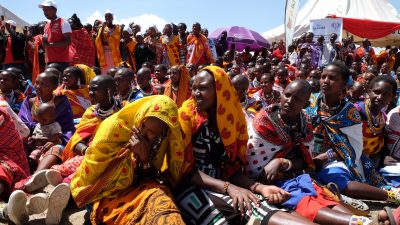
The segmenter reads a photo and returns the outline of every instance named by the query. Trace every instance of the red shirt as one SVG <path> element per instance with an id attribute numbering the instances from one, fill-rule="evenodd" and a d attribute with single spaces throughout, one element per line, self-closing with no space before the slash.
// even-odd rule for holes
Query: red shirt
<path id="1" fill-rule="evenodd" d="M 13 56 L 11 40 L 11 38 L 9 35 L 7 42 L 5 50 L 5 56 L 3 64 L 11 64 L 24 63 L 24 61 L 23 60 L 19 60 L 15 61 Z"/>
<path id="2" fill-rule="evenodd" d="M 46 23 L 44 30 L 44 33 L 48 35 L 48 39 L 47 39 L 49 43 L 54 42 L 58 42 L 66 40 L 64 33 L 71 33 L 71 28 L 69 24 L 61 18 L 58 18 L 54 20 Z M 46 56 L 45 59 L 46 63 L 53 62 L 71 62 L 71 59 L 69 51 L 70 45 L 66 47 L 59 47 L 49 46 L 45 48 L 46 52 Z"/>
<path id="3" fill-rule="evenodd" d="M 277 58 L 281 61 L 282 60 L 284 55 L 286 52 L 286 50 L 282 50 L 282 52 L 280 48 L 278 48 L 274 50 L 272 54 L 272 56 Z"/>

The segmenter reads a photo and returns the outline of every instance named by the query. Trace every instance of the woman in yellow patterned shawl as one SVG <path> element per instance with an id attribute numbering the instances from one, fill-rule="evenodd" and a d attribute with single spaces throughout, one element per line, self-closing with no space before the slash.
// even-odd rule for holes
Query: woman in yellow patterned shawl
<path id="1" fill-rule="evenodd" d="M 159 61 L 163 64 L 167 66 L 171 66 L 178 65 L 180 64 L 179 57 L 179 53 L 180 43 L 179 38 L 178 36 L 173 34 L 173 28 L 171 24 L 166 24 L 164 28 L 164 34 L 161 38 L 162 46 L 162 51 L 161 58 Z"/>
<path id="2" fill-rule="evenodd" d="M 119 46 L 121 37 L 121 26 L 113 24 L 113 14 L 110 12 L 106 12 L 105 17 L 105 21 L 101 27 L 100 27 L 99 31 L 95 40 L 95 44 L 97 56 L 102 72 L 102 74 L 106 74 L 109 69 L 118 65 L 122 60 Z"/>
<path id="3" fill-rule="evenodd" d="M 72 196 L 79 207 L 93 203 L 93 208 L 91 214 L 91 220 L 92 224 L 104 223 L 109 224 L 154 224 L 166 222 L 173 224 L 184 224 L 177 208 L 174 203 L 167 187 L 155 181 L 156 176 L 165 175 L 167 183 L 174 186 L 180 181 L 183 162 L 183 151 L 181 135 L 177 115 L 177 106 L 168 96 L 157 95 L 143 98 L 127 105 L 122 109 L 102 122 L 92 143 L 86 151 L 84 159 L 71 183 Z"/>
<path id="4" fill-rule="evenodd" d="M 180 187 L 184 190 L 177 192 L 177 201 L 188 224 L 215 224 L 236 223 L 245 224 L 250 220 L 257 220 L 262 224 L 267 224 L 271 219 L 271 224 L 288 224 L 294 221 L 299 222 L 299 219 L 283 212 L 276 212 L 276 208 L 267 203 L 279 203 L 285 200 L 289 194 L 278 187 L 260 184 L 249 178 L 245 175 L 245 167 L 248 136 L 246 122 L 239 100 L 227 74 L 220 68 L 216 66 L 209 66 L 193 77 L 192 98 L 184 102 L 179 111 L 179 120 L 183 134 L 183 140 L 185 151 L 184 181 Z"/>

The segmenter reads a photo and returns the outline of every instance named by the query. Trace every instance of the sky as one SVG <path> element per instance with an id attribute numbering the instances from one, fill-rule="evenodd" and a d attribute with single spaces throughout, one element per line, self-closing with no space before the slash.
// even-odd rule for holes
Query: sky
<path id="1" fill-rule="evenodd" d="M 127 24 L 132 21 L 141 25 L 143 31 L 150 26 L 155 25 L 161 30 L 166 23 L 172 22 L 176 23 L 183 22 L 187 24 L 189 29 L 194 22 L 198 22 L 211 32 L 219 27 L 236 25 L 246 27 L 258 32 L 262 33 L 282 24 L 284 16 L 285 0 L 232 0 L 228 1 L 224 0 L 204 0 L 200 1 L 188 0 L 55 0 L 58 6 L 58 16 L 66 19 L 71 17 L 73 13 L 76 13 L 83 23 L 89 22 L 92 23 L 96 19 L 103 19 L 104 12 L 109 9 L 114 13 L 115 22 Z M 42 10 L 38 8 L 38 4 L 42 1 L 32 0 L 0 0 L 0 4 L 8 9 L 29 23 L 35 23 L 45 19 Z M 397 10 L 400 14 L 400 0 L 388 0 Z M 307 0 L 300 0 L 301 6 Z"/>

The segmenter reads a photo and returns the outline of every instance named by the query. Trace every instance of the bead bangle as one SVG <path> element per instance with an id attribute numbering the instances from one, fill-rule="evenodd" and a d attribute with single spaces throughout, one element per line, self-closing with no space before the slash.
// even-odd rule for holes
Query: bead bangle
<path id="1" fill-rule="evenodd" d="M 224 194 L 228 194 L 228 188 L 230 184 L 229 182 L 225 181 L 224 184 L 224 188 L 223 186 L 224 190 Z"/>

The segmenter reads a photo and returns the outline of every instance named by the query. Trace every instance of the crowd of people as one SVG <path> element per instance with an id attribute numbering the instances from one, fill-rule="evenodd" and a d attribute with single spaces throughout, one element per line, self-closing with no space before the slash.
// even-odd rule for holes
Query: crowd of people
<path id="1" fill-rule="evenodd" d="M 30 215 L 46 212 L 45 224 L 60 224 L 64 208 L 74 204 L 90 213 L 87 224 L 358 224 L 400 224 L 400 209 L 385 207 L 380 212 L 371 212 L 362 199 L 375 200 L 400 205 L 400 53 L 396 46 L 387 46 L 385 50 L 375 53 L 368 39 L 364 39 L 359 47 L 349 38 L 337 40 L 338 34 L 332 34 L 328 42 L 308 31 L 286 48 L 284 41 L 273 43 L 271 48 L 235 50 L 235 44 L 228 44 L 226 30 L 215 40 L 207 39 L 208 31 L 195 22 L 189 32 L 185 23 L 166 24 L 162 32 L 150 26 L 142 36 L 140 24 L 120 25 L 113 23 L 113 12 L 106 11 L 103 22 L 99 20 L 84 26 L 76 14 L 67 20 L 57 17 L 57 4 L 51 0 L 46 0 L 39 5 L 48 21 L 25 28 L 23 33 L 16 32 L 16 23 L 11 20 L 3 21 L 0 31 L 0 58 L 3 67 L 0 76 L 0 218 L 19 224 L 27 223 Z"/>

